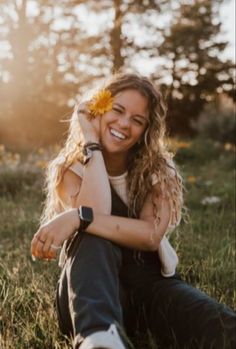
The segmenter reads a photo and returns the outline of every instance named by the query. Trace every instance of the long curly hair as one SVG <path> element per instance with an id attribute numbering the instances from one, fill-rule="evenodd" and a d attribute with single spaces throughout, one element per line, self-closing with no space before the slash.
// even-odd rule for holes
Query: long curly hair
<path id="1" fill-rule="evenodd" d="M 156 221 L 158 224 L 159 216 L 158 197 L 165 196 L 169 201 L 171 208 L 171 213 L 170 226 L 175 227 L 180 221 L 183 205 L 183 191 L 182 178 L 173 161 L 173 154 L 167 150 L 165 138 L 166 128 L 165 117 L 166 119 L 166 106 L 160 92 L 152 82 L 147 78 L 138 74 L 116 73 L 108 80 L 100 88 L 109 90 L 113 96 L 124 90 L 133 89 L 137 90 L 142 95 L 148 98 L 149 123 L 141 140 L 131 148 L 129 154 L 127 183 L 128 195 L 128 206 L 130 215 L 138 217 L 145 199 L 148 193 L 153 192 L 153 182 L 158 183 L 158 189 L 153 194 L 153 204 Z M 82 160 L 82 136 L 76 114 L 78 106 L 76 106 L 71 119 L 68 137 L 63 148 L 55 159 L 49 164 L 46 176 L 46 200 L 43 213 L 41 219 L 41 223 L 44 223 L 60 212 L 68 208 L 59 195 L 59 187 L 65 172 L 74 162 Z M 88 95 L 83 98 L 88 100 Z"/>

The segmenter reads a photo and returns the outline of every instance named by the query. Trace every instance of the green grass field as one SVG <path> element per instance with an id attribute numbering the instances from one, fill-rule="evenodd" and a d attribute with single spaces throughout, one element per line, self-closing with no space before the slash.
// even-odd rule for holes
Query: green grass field
<path id="1" fill-rule="evenodd" d="M 25 170 L 23 166 L 18 169 L 8 169 L 5 165 L 0 174 L 0 210 L 1 214 L 0 237 L 0 349 L 7 349 L 63 349 L 70 348 L 58 330 L 54 306 L 54 295 L 57 279 L 60 272 L 56 262 L 33 262 L 30 255 L 30 243 L 32 235 L 36 232 L 43 201 L 42 187 L 43 179 L 42 172 L 29 169 Z M 190 220 L 188 224 L 182 223 L 171 238 L 180 258 L 179 270 L 184 278 L 219 301 L 236 309 L 235 278 L 235 240 L 234 229 L 235 225 L 234 156 L 232 149 L 211 142 L 196 140 L 191 145 L 178 150 L 176 160 L 185 179 L 186 190 L 185 197 L 187 206 L 189 210 Z M 157 348 L 149 342 L 143 344 L 142 348 Z"/>

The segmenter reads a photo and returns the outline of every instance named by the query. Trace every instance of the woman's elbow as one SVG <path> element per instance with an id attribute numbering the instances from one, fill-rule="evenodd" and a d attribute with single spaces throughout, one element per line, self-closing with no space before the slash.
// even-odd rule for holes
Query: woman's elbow
<path id="1" fill-rule="evenodd" d="M 157 250 L 161 240 L 156 238 L 153 242 L 153 240 L 149 242 L 148 250 L 154 252 L 152 251 L 156 251 Z"/>
<path id="2" fill-rule="evenodd" d="M 148 250 L 151 251 L 156 251 L 158 248 L 162 239 L 166 232 L 167 227 L 161 227 L 161 226 L 157 229 L 153 224 L 148 235 L 149 235 L 148 243 Z"/>

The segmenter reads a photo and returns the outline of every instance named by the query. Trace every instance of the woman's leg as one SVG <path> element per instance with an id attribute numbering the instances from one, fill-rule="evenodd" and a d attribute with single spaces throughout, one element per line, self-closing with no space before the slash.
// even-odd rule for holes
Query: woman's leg
<path id="1" fill-rule="evenodd" d="M 120 302 L 119 285 L 119 271 L 122 261 L 120 248 L 116 245 L 107 240 L 85 233 L 74 243 L 63 270 L 59 281 L 57 293 L 57 305 L 59 318 L 59 322 L 61 329 L 65 334 L 73 337 L 75 348 L 86 337 L 95 332 L 107 330 L 111 324 L 122 325 L 122 310 Z"/>
<path id="2" fill-rule="evenodd" d="M 164 333 L 168 327 L 170 331 L 177 343 L 176 347 L 183 348 L 186 346 L 191 348 L 218 349 L 235 348 L 236 342 L 236 314 L 230 309 L 211 298 L 199 290 L 176 278 L 170 279 L 164 279 L 156 280 L 152 290 L 152 299 L 146 300 L 146 312 L 148 315 L 148 323 L 152 333 Z"/>
<path id="3" fill-rule="evenodd" d="M 132 308 L 142 311 L 142 325 L 148 327 L 157 340 L 163 344 L 165 349 L 169 348 L 224 349 L 233 349 L 236 345 L 236 314 L 229 308 L 220 304 L 216 301 L 197 289 L 192 287 L 177 277 L 167 278 L 162 277 L 156 266 L 144 265 L 128 268 L 122 270 L 122 278 L 124 283 L 131 291 L 134 307 Z"/>

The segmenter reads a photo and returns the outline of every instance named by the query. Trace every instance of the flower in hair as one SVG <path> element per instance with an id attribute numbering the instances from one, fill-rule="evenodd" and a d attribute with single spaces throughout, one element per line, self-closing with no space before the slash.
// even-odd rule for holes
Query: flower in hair
<path id="1" fill-rule="evenodd" d="M 100 91 L 95 95 L 94 95 L 91 102 L 88 107 L 91 114 L 95 117 L 100 115 L 100 116 L 107 112 L 111 110 L 113 105 L 113 99 L 112 95 L 110 91 L 106 89 Z"/>

